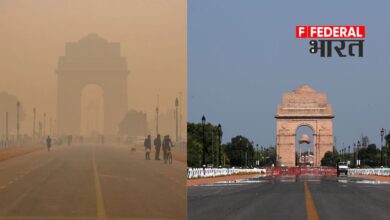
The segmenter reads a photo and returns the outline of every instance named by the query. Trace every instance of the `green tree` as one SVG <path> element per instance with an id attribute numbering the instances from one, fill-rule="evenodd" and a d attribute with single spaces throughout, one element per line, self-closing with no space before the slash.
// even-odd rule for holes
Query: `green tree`
<path id="1" fill-rule="evenodd" d="M 321 161 L 321 165 L 324 166 L 336 166 L 337 162 L 341 161 L 340 160 L 338 152 L 335 149 L 332 153 L 331 151 L 326 152 L 322 160 Z"/>
<path id="2" fill-rule="evenodd" d="M 203 125 L 200 123 L 187 123 L 187 137 L 188 141 L 187 150 L 187 162 L 188 166 L 193 167 L 202 167 L 203 142 L 205 142 L 206 164 L 214 164 L 215 165 L 222 164 L 222 161 L 218 161 L 219 160 L 218 155 L 218 150 L 223 148 L 219 146 L 218 126 L 208 123 L 204 125 L 204 131 L 205 137 L 204 135 L 205 140 L 203 140 Z M 221 137 L 223 133 L 221 130 Z M 221 156 L 223 153 L 221 150 Z M 222 155 L 220 159 L 222 160 Z"/>
<path id="3" fill-rule="evenodd" d="M 361 165 L 363 166 L 376 167 L 380 165 L 380 159 L 381 155 L 380 154 L 380 150 L 377 149 L 375 144 L 371 144 L 366 148 L 360 149 L 359 152 L 358 157 L 361 161 Z"/>
<path id="4" fill-rule="evenodd" d="M 260 165 L 263 166 L 272 166 L 272 164 L 276 165 L 276 148 L 272 146 L 267 147 L 269 148 L 264 149 L 263 154 L 264 159 Z"/>
<path id="5" fill-rule="evenodd" d="M 386 143 L 384 148 L 383 149 L 383 153 L 385 164 L 387 164 L 388 168 L 390 165 L 390 133 L 385 136 Z"/>
<path id="6" fill-rule="evenodd" d="M 225 151 L 228 158 L 229 158 L 229 162 L 230 166 L 241 166 L 239 167 L 248 166 L 253 166 L 254 164 L 255 156 L 255 152 L 253 146 L 253 144 L 245 137 L 238 135 L 240 136 L 233 137 L 230 142 L 225 145 L 224 146 L 224 151 Z"/>
<path id="7" fill-rule="evenodd" d="M 188 167 L 201 167 L 202 159 L 202 144 L 192 138 L 188 137 L 188 141 L 187 158 L 187 163 Z"/>

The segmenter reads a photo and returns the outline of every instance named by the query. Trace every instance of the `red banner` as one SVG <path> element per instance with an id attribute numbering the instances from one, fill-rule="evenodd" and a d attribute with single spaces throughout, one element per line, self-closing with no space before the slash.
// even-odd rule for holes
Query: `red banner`
<path id="1" fill-rule="evenodd" d="M 319 38 L 365 38 L 365 26 L 296 26 L 296 38 L 312 38 L 310 39 Z"/>

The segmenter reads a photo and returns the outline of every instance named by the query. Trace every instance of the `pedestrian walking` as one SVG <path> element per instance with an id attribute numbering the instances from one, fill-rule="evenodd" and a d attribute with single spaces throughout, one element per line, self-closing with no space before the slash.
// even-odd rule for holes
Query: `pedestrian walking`
<path id="1" fill-rule="evenodd" d="M 154 140 L 155 152 L 156 150 L 155 156 L 155 160 L 160 160 L 160 156 L 159 158 L 161 146 L 161 137 L 159 133 L 156 138 Z"/>
<path id="2" fill-rule="evenodd" d="M 145 152 L 145 158 L 146 160 L 150 160 L 151 144 L 151 135 L 148 135 L 144 142 Z"/>
<path id="3" fill-rule="evenodd" d="M 51 145 L 52 140 L 51 140 L 50 136 L 47 136 L 46 142 L 48 151 L 50 151 Z"/>

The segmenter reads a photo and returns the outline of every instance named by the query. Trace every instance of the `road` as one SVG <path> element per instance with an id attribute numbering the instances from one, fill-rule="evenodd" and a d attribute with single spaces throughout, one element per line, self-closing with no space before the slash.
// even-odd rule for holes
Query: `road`
<path id="1" fill-rule="evenodd" d="M 51 151 L 41 150 L 0 162 L 0 220 L 46 220 L 84 220 L 159 219 L 186 219 L 186 181 L 185 176 L 186 168 L 185 164 L 176 161 L 171 165 L 155 160 L 145 161 L 143 151 L 131 152 L 129 147 L 117 145 L 88 145 L 54 146 Z"/>
<path id="2" fill-rule="evenodd" d="M 350 219 L 356 220 L 363 219 L 390 219 L 390 184 L 380 183 L 375 181 L 352 177 L 259 177 L 259 178 L 234 182 L 224 182 L 198 186 L 188 186 L 188 215 L 190 220 L 213 219 L 213 220 L 264 219 Z"/>

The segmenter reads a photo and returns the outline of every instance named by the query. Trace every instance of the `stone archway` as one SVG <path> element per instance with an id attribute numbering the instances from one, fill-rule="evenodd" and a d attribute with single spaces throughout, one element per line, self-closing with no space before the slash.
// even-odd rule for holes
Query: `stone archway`
<path id="1" fill-rule="evenodd" d="M 327 97 L 325 93 L 319 93 L 307 85 L 303 85 L 292 92 L 283 94 L 282 103 L 278 105 L 277 112 L 275 116 L 276 120 L 276 143 L 277 165 L 280 166 L 295 166 L 296 133 L 299 127 L 303 126 L 307 126 L 312 129 L 313 133 L 314 152 L 314 166 L 320 166 L 321 160 L 327 151 L 333 151 L 333 119 L 334 117 L 331 105 L 327 103 Z"/>
<path id="2" fill-rule="evenodd" d="M 80 135 L 81 90 L 88 84 L 95 84 L 101 87 L 104 92 L 104 134 L 109 135 L 113 135 L 117 134 L 119 123 L 125 115 L 128 110 L 127 79 L 129 73 L 126 58 L 120 55 L 120 43 L 111 43 L 95 34 L 90 34 L 76 42 L 72 42 L 66 43 L 65 55 L 59 58 L 57 73 L 58 77 L 58 103 L 57 107 L 58 131 L 60 135 Z"/>

